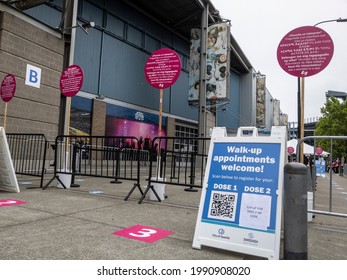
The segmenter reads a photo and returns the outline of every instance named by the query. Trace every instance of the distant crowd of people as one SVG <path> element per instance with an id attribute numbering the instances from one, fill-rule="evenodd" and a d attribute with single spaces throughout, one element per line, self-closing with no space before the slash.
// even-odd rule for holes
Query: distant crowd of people
<path id="1" fill-rule="evenodd" d="M 330 168 L 332 168 L 332 172 L 336 174 L 340 174 L 343 173 L 344 161 L 344 159 L 336 158 L 332 160 L 331 165 L 329 158 L 321 158 L 325 161 L 326 171 L 326 172 L 330 172 Z M 313 156 L 308 156 L 308 155 L 304 157 L 304 161 L 303 163 L 307 166 L 313 166 L 315 165 L 314 158 Z M 288 157 L 288 160 L 291 161 L 296 161 L 296 158 L 294 158 Z"/>
<path id="2" fill-rule="evenodd" d="M 336 173 L 334 174 L 339 174 L 340 172 L 340 168 L 342 168 L 341 162 L 339 158 L 335 158 L 337 159 L 333 159 L 331 166 L 329 162 L 327 165 L 327 172 L 331 171 L 330 170 L 330 168 L 332 168 L 332 172 Z"/>

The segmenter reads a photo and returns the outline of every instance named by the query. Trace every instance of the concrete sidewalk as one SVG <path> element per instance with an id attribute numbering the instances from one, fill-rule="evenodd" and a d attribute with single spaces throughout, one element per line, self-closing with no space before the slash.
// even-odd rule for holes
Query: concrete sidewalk
<path id="1" fill-rule="evenodd" d="M 192 244 L 201 192 L 185 192 L 183 187 L 169 185 L 165 188 L 168 198 L 161 202 L 145 199 L 142 204 L 137 204 L 141 193 L 136 189 L 127 202 L 123 200 L 133 185 L 133 181 L 124 181 L 120 184 L 110 184 L 111 179 L 84 177 L 76 178 L 75 183 L 80 184 L 79 188 L 61 189 L 56 187 L 56 179 L 45 191 L 39 188 L 39 179 L 31 177 L 18 177 L 21 192 L 17 194 L 0 191 L 0 200 L 12 199 L 28 202 L 24 204 L 0 208 L 0 238 L 2 246 L 0 260 L 64 259 L 73 260 L 145 260 L 149 259 L 158 260 L 196 260 L 219 259 L 228 260 L 259 259 L 256 257 L 203 246 L 201 250 L 192 249 Z M 315 260 L 324 259 L 347 259 L 347 229 L 346 219 L 323 216 L 316 217 L 309 225 L 309 244 L 308 253 L 309 259 Z M 161 229 L 172 231 L 172 234 L 154 243 L 147 243 L 118 236 L 111 234 L 138 224 Z M 317 194 L 320 188 L 324 189 L 322 179 L 319 183 Z M 347 179 L 342 178 L 342 182 L 346 185 Z M 48 181 L 51 175 L 46 175 Z"/>

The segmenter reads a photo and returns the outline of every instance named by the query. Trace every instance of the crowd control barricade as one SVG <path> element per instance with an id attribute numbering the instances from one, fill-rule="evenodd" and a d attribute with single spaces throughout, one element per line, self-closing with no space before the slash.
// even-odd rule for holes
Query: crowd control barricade
<path id="1" fill-rule="evenodd" d="M 71 175 L 71 187 L 74 182 L 74 176 L 86 176 L 107 178 L 111 178 L 118 182 L 118 180 L 130 180 L 135 181 L 133 189 L 138 188 L 142 195 L 143 193 L 140 187 L 140 160 L 142 159 L 138 148 L 138 139 L 134 137 L 90 136 L 81 138 L 81 136 L 58 136 L 55 141 L 55 154 L 54 175 L 52 179 L 46 184 L 45 188 L 56 178 L 64 188 L 68 188 L 60 178 L 63 174 Z"/>
<path id="2" fill-rule="evenodd" d="M 6 135 L 11 156 L 16 174 L 40 177 L 40 187 L 42 188 L 46 165 L 46 160 L 47 150 L 49 147 L 47 140 L 43 134 L 29 134 L 11 133 L 7 133 Z"/>
<path id="3" fill-rule="evenodd" d="M 210 138 L 173 137 L 157 137 L 153 139 L 151 149 L 151 156 L 149 168 L 148 183 L 144 192 L 138 203 L 141 204 L 147 193 L 151 190 L 159 202 L 161 200 L 155 189 L 153 184 L 165 184 L 165 186 L 172 185 L 186 187 L 184 191 L 196 191 L 202 188 L 204 174 L 208 153 Z"/>
<path id="4" fill-rule="evenodd" d="M 343 177 L 343 172 L 340 165 L 338 172 L 334 174 L 331 164 L 334 158 L 333 156 L 334 152 L 334 144 L 342 141 L 347 142 L 347 136 L 308 136 L 299 140 L 297 144 L 297 153 L 300 154 L 300 147 L 301 143 L 306 143 L 303 141 L 313 140 L 314 143 L 313 148 L 313 160 L 312 162 L 315 169 L 312 186 L 316 186 L 317 177 L 325 177 L 326 172 L 329 176 L 329 186 L 327 186 L 329 192 L 327 200 L 323 200 L 319 201 L 320 210 L 316 205 L 316 200 L 319 195 L 317 195 L 315 187 L 312 188 L 312 209 L 308 209 L 308 213 L 315 215 L 324 215 L 338 217 L 347 218 L 347 214 L 344 210 L 346 205 L 345 201 L 336 199 L 336 193 L 334 193 L 333 182 L 333 176 L 339 175 Z M 316 148 L 319 141 L 325 141 L 330 147 L 325 151 L 318 156 Z M 321 206 L 327 204 L 326 210 Z M 339 209 L 344 209 L 341 211 L 337 211 L 332 208 Z M 328 167 L 325 171 L 325 169 L 328 165 Z"/>

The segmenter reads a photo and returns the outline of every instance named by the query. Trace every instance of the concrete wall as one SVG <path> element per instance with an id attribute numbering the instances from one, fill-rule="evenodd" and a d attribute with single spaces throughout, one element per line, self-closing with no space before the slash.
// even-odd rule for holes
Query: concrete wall
<path id="1" fill-rule="evenodd" d="M 9 73 L 15 76 L 17 85 L 15 95 L 11 101 L 7 103 L 6 126 L 6 133 L 42 133 L 50 140 L 54 139 L 58 132 L 59 115 L 61 94 L 60 95 L 59 83 L 63 65 L 63 61 L 64 45 L 57 32 L 49 32 L 35 25 L 31 24 L 30 19 L 26 20 L 24 16 L 19 17 L 8 12 L 0 11 L 0 81 Z M 26 70 L 28 64 L 37 67 L 41 69 L 41 81 L 39 89 L 25 84 Z M 3 126 L 5 114 L 5 103 L 1 101 L 0 106 L 0 126 Z"/>

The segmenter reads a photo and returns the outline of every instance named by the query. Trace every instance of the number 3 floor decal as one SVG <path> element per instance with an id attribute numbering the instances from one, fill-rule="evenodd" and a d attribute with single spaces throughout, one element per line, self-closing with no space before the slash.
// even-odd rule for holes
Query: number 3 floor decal
<path id="1" fill-rule="evenodd" d="M 152 243 L 164 238 L 174 233 L 174 232 L 167 230 L 160 229 L 142 225 L 137 225 L 115 232 L 111 233 L 114 235 L 121 236 L 126 238 L 138 240 L 149 243 Z"/>

